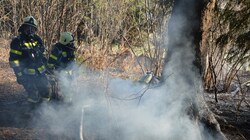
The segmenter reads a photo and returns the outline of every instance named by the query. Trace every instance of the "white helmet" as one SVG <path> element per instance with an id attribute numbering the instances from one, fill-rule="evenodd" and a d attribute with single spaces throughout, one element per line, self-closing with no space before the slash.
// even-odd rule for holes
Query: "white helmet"
<path id="1" fill-rule="evenodd" d="M 62 32 L 60 35 L 60 40 L 59 41 L 61 44 L 66 45 L 73 42 L 74 40 L 73 36 L 71 32 Z"/>
<path id="2" fill-rule="evenodd" d="M 23 25 L 29 25 L 37 29 L 37 26 L 38 24 L 36 20 L 33 16 L 28 16 L 24 18 Z"/>

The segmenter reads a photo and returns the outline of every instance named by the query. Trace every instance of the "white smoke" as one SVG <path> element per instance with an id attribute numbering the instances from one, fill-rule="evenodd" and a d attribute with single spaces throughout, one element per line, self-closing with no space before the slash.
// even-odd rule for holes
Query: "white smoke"
<path id="1" fill-rule="evenodd" d="M 64 88 L 65 93 L 71 93 L 75 96 L 71 105 L 60 105 L 44 104 L 39 111 L 40 115 L 39 122 L 35 122 L 40 126 L 43 126 L 53 134 L 61 136 L 66 136 L 70 138 L 77 139 L 83 138 L 85 139 L 122 140 L 185 140 L 202 140 L 199 128 L 187 115 L 185 109 L 186 107 L 184 101 L 189 94 L 195 90 L 188 85 L 185 80 L 174 78 L 181 78 L 173 74 L 169 76 L 167 82 L 160 87 L 149 89 L 147 89 L 147 85 L 145 85 L 128 80 L 107 78 L 98 73 L 86 72 L 82 74 L 86 76 L 81 78 L 80 76 L 70 80 L 65 77 L 61 77 L 62 81 L 67 88 Z"/>
<path id="2" fill-rule="evenodd" d="M 147 89 L 147 86 L 133 81 L 114 78 L 111 78 L 102 73 L 98 72 L 89 71 L 82 67 L 74 66 L 76 75 L 71 81 L 61 74 L 60 78 L 62 87 L 65 93 L 74 95 L 72 104 L 68 106 L 64 105 L 58 105 L 44 104 L 39 111 L 40 115 L 40 121 L 35 123 L 39 126 L 44 126 L 53 134 L 63 136 L 67 136 L 74 139 L 87 139 L 120 140 L 203 140 L 201 127 L 188 116 L 186 110 L 188 105 L 186 99 L 192 99 L 197 93 L 201 93 L 199 76 L 193 66 L 194 54 L 192 37 L 186 37 L 182 32 L 187 19 L 177 14 L 172 24 L 176 25 L 172 33 L 176 34 L 176 38 L 168 45 L 168 49 L 171 56 L 165 69 L 164 73 L 166 80 L 160 87 Z M 170 46 L 176 44 L 180 41 L 179 46 Z"/>

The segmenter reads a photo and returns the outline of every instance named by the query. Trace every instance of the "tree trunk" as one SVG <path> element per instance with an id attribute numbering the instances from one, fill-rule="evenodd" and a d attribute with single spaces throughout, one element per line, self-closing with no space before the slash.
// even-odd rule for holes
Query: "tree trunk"
<path id="1" fill-rule="evenodd" d="M 210 139 L 206 136 L 207 132 L 216 139 L 226 140 L 226 138 L 222 132 L 221 132 L 219 124 L 215 118 L 213 113 L 209 109 L 202 95 L 203 94 L 201 78 L 202 67 L 200 59 L 200 44 L 202 36 L 201 28 L 202 18 L 202 13 L 207 2 L 208 1 L 202 0 L 174 0 L 173 10 L 169 21 L 168 30 L 168 53 L 166 63 L 166 69 L 172 70 L 172 73 L 165 72 L 164 75 L 165 79 L 171 74 L 175 75 L 176 83 L 184 81 L 186 90 L 194 91 L 189 95 L 187 95 L 186 106 L 187 104 L 187 112 L 190 117 L 200 125 L 204 126 L 206 131 L 204 131 L 203 135 L 203 139 Z M 171 69 L 168 67 L 172 67 Z M 179 91 L 182 92 L 182 90 Z"/>

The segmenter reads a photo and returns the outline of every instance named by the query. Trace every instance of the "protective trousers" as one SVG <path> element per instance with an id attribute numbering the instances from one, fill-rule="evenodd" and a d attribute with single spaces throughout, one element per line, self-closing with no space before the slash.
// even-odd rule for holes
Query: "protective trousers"
<path id="1" fill-rule="evenodd" d="M 37 103 L 41 101 L 41 99 L 43 99 L 50 100 L 49 85 L 48 81 L 45 75 L 25 75 L 25 80 L 21 83 L 25 89 L 28 94 L 28 101 L 30 102 Z"/>

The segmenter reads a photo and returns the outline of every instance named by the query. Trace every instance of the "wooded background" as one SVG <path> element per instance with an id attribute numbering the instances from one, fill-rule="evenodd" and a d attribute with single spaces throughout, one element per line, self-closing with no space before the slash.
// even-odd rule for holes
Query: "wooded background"
<path id="1" fill-rule="evenodd" d="M 60 32 L 69 31 L 73 33 L 78 47 L 78 56 L 82 61 L 90 57 L 95 58 L 87 63 L 93 67 L 102 69 L 111 65 L 118 57 L 123 59 L 128 56 L 132 56 L 138 63 L 147 63 L 145 64 L 140 64 L 142 73 L 149 71 L 153 71 L 156 76 L 161 76 L 164 61 L 167 50 L 162 49 L 167 45 L 167 34 L 168 20 L 171 15 L 173 4 L 173 0 L 38 0 L 28 0 L 24 1 L 20 0 L 0 0 L 0 38 L 11 39 L 13 36 L 18 34 L 18 28 L 22 23 L 25 16 L 32 15 L 38 20 L 38 33 L 44 41 L 46 49 L 50 50 L 52 45 L 59 39 Z M 231 84 L 236 78 L 238 74 L 249 70 L 249 48 L 250 2 L 246 0 L 239 1 L 233 0 L 231 2 L 212 0 L 208 0 L 205 5 L 203 12 L 203 22 L 201 27 L 202 33 L 202 39 L 200 44 L 202 69 L 202 73 L 204 82 L 204 86 L 207 91 L 224 92 L 229 90 Z M 145 61 L 139 62 L 142 55 Z M 110 56 L 112 59 L 107 60 Z"/>
<path id="2" fill-rule="evenodd" d="M 2 33 L 0 37 L 9 39 L 18 33 L 18 28 L 22 23 L 24 17 L 31 15 L 37 19 L 38 23 L 38 33 L 44 41 L 46 49 L 50 50 L 53 43 L 55 43 L 59 38 L 60 32 L 68 31 L 73 33 L 78 47 L 78 56 L 86 58 L 86 54 L 82 50 L 93 47 L 94 49 L 98 48 L 98 53 L 104 56 L 114 53 L 115 50 L 128 50 L 133 55 L 143 55 L 149 58 L 151 61 L 145 69 L 141 68 L 144 72 L 148 70 L 153 71 L 155 74 L 160 75 L 160 71 L 158 67 L 162 64 L 162 56 L 164 55 L 161 49 L 164 44 L 164 37 L 167 25 L 166 23 L 171 11 L 172 0 L 92 0 L 29 0 L 25 1 L 19 0 L 0 0 L 0 29 Z M 96 66 L 99 68 L 102 66 Z"/>

